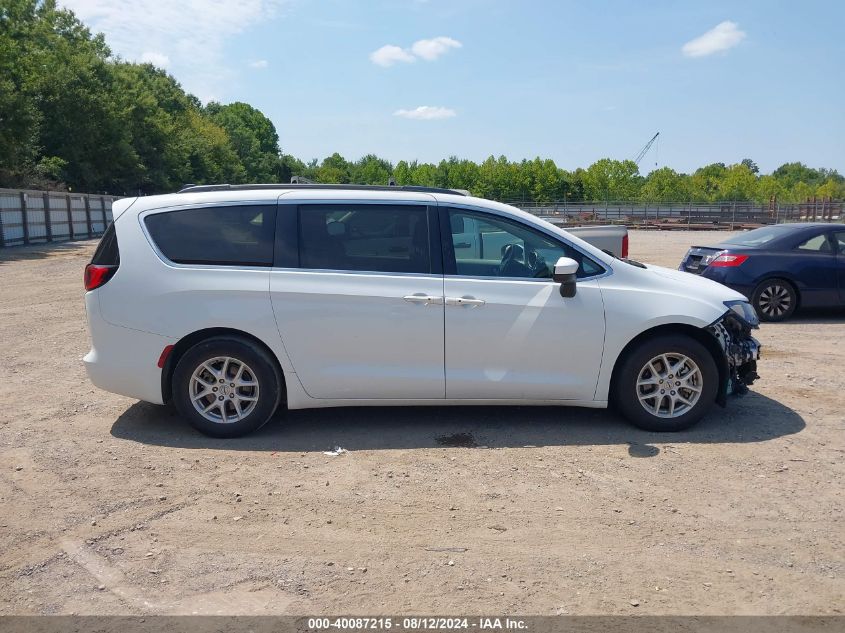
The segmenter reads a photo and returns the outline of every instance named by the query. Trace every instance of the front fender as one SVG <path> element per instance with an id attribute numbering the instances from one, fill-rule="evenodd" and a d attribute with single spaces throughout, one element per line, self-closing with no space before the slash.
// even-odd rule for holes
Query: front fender
<path id="1" fill-rule="evenodd" d="M 606 328 L 604 353 L 595 392 L 594 399 L 601 401 L 609 400 L 610 387 L 615 369 L 621 357 L 638 338 L 645 336 L 650 332 L 656 333 L 669 328 L 686 329 L 691 332 L 706 333 L 706 329 L 711 322 L 688 315 L 663 315 L 638 323 L 636 328 L 630 327 L 633 322 L 612 324 L 609 319 Z"/>

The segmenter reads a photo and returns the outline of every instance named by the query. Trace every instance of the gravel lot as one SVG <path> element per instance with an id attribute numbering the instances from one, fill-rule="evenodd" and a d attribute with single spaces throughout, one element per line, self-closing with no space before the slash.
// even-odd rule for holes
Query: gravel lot
<path id="1" fill-rule="evenodd" d="M 0 408 L 0 614 L 297 613 L 416 614 L 825 614 L 840 613 L 845 603 L 843 493 L 845 312 L 804 313 L 792 322 L 761 327 L 764 355 L 752 393 L 714 412 L 694 430 L 669 436 L 638 431 L 607 411 L 548 408 L 396 408 L 299 411 L 281 416 L 252 437 L 226 441 L 206 439 L 181 422 L 171 410 L 98 391 L 88 383 L 80 359 L 88 347 L 82 295 L 82 271 L 95 243 L 0 250 L 0 332 L 5 368 Z M 726 234 L 636 231 L 631 237 L 632 258 L 675 267 L 689 244 L 713 242 Z M 337 445 L 350 451 L 336 457 L 322 453 Z"/>

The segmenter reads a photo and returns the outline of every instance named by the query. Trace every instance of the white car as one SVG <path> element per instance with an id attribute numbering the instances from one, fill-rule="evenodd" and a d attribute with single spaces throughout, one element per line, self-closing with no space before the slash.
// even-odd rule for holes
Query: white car
<path id="1" fill-rule="evenodd" d="M 83 358 L 92 383 L 106 390 L 153 403 L 173 402 L 182 415 L 205 434 L 222 437 L 240 436 L 265 424 L 280 406 L 290 409 L 367 405 L 567 405 L 601 408 L 613 403 L 635 425 L 652 430 L 686 429 L 731 392 L 743 393 L 755 378 L 759 347 L 750 330 L 758 325 L 754 311 L 741 294 L 695 275 L 617 259 L 543 220 L 509 206 L 440 189 L 338 185 L 213 185 L 189 187 L 175 194 L 125 199 L 113 204 L 114 218 L 85 272 L 86 304 L 93 349 Z"/>

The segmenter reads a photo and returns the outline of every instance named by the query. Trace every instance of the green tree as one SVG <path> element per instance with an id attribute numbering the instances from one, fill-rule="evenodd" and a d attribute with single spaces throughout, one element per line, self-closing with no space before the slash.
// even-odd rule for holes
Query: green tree
<path id="1" fill-rule="evenodd" d="M 279 182 L 284 183 L 289 183 L 292 176 L 301 176 L 308 177 L 308 169 L 304 163 L 299 159 L 287 154 L 281 154 L 279 162 Z"/>
<path id="2" fill-rule="evenodd" d="M 632 200 L 637 198 L 641 184 L 638 167 L 631 159 L 622 161 L 605 158 L 598 161 L 588 167 L 584 174 L 584 181 L 587 197 L 593 201 L 616 200 Z"/>
<path id="3" fill-rule="evenodd" d="M 239 102 L 223 105 L 211 101 L 204 110 L 212 120 L 226 131 L 245 171 L 245 180 L 252 182 L 278 182 L 281 176 L 279 138 L 273 123 L 260 111 L 246 103 Z"/>
<path id="4" fill-rule="evenodd" d="M 772 175 L 780 180 L 787 188 L 791 188 L 801 182 L 811 186 L 815 186 L 821 184 L 825 179 L 825 175 L 818 170 L 808 167 L 801 162 L 785 163 L 777 168 Z"/>
<path id="5" fill-rule="evenodd" d="M 646 178 L 640 192 L 640 200 L 647 202 L 677 202 L 689 200 L 690 190 L 687 176 L 679 173 L 668 167 L 664 167 L 652 171 Z"/>
<path id="6" fill-rule="evenodd" d="M 244 182 L 245 171 L 230 143 L 229 138 L 225 130 L 207 118 L 198 110 L 191 108 L 187 112 L 187 126 L 180 130 L 179 142 L 183 144 L 187 154 L 187 165 L 192 176 L 191 181 L 197 183 L 233 183 Z"/>
<path id="7" fill-rule="evenodd" d="M 350 176 L 350 181 L 355 183 L 377 185 L 387 185 L 393 170 L 391 163 L 372 154 L 368 154 L 349 166 Z"/>
<path id="8" fill-rule="evenodd" d="M 453 156 L 447 161 L 448 169 L 448 178 L 445 182 L 444 186 L 451 188 L 466 190 L 475 193 L 479 177 L 479 167 L 475 162 L 467 160 L 462 160 Z"/>
<path id="9" fill-rule="evenodd" d="M 757 180 L 756 197 L 757 201 L 764 204 L 768 204 L 772 200 L 783 202 L 788 202 L 788 190 L 782 181 L 774 176 L 770 175 L 764 175 Z"/>
<path id="10" fill-rule="evenodd" d="M 562 199 L 564 190 L 564 174 L 555 164 L 553 160 L 536 158 L 525 166 L 528 171 L 530 176 L 531 188 L 531 196 L 533 201 L 542 202 L 550 202 L 556 200 Z"/>
<path id="11" fill-rule="evenodd" d="M 69 11 L 57 9 L 53 0 L 49 0 L 40 7 L 43 26 L 47 32 L 44 53 L 48 66 L 40 76 L 37 89 L 43 119 L 40 128 L 39 143 L 43 157 L 54 156 L 66 161 L 65 176 L 67 184 L 78 190 L 115 190 L 120 186 L 122 176 L 137 169 L 138 158 L 131 144 L 131 136 L 125 125 L 113 65 L 109 60 L 110 54 L 102 35 L 92 36 L 89 30 Z"/>
<path id="12" fill-rule="evenodd" d="M 759 168 L 755 161 L 749 158 L 746 158 L 741 161 L 741 164 L 747 167 L 752 173 L 757 174 L 759 173 Z"/>
<path id="13" fill-rule="evenodd" d="M 815 193 L 815 188 L 811 185 L 800 180 L 789 189 L 789 197 L 788 202 L 797 203 L 804 202 L 812 198 Z"/>
<path id="14" fill-rule="evenodd" d="M 337 152 L 323 160 L 322 164 L 316 169 L 315 175 L 317 182 L 329 184 L 342 184 L 351 183 L 349 163 Z"/>
<path id="15" fill-rule="evenodd" d="M 725 171 L 719 187 L 718 199 L 726 201 L 744 201 L 753 200 L 756 196 L 756 190 L 757 180 L 755 175 L 747 165 L 743 164 L 736 164 L 728 167 Z"/>
<path id="16" fill-rule="evenodd" d="M 32 171 L 38 150 L 38 136 L 42 115 L 38 107 L 36 83 L 43 56 L 35 44 L 40 36 L 39 12 L 35 0 L 4 0 L 0 6 L 0 186 L 15 186 L 23 183 Z"/>
<path id="17" fill-rule="evenodd" d="M 714 163 L 700 168 L 693 173 L 690 180 L 690 187 L 693 200 L 699 202 L 712 202 L 720 199 L 722 182 L 725 176 L 727 169 L 723 163 Z"/>
<path id="18" fill-rule="evenodd" d="M 436 186 L 437 178 L 437 169 L 434 165 L 427 163 L 419 163 L 415 161 L 410 164 L 411 174 L 411 184 L 422 186 Z"/>
<path id="19" fill-rule="evenodd" d="M 842 200 L 845 196 L 845 183 L 830 178 L 821 185 L 816 188 L 816 196 L 820 198 L 826 198 Z"/>
<path id="20" fill-rule="evenodd" d="M 163 191 L 171 191 L 188 182 L 197 182 L 201 179 L 192 171 L 189 156 L 191 149 L 187 144 L 176 140 L 185 138 L 185 131 L 190 125 L 188 113 L 196 108 L 192 100 L 171 76 L 149 64 L 117 63 L 114 68 L 117 86 L 117 97 L 120 103 L 123 124 L 130 136 L 130 141 L 137 160 L 132 170 L 128 169 L 115 180 L 118 190 L 152 193 Z"/>
<path id="21" fill-rule="evenodd" d="M 399 185 L 407 185 L 414 184 L 412 181 L 412 173 L 409 165 L 406 161 L 402 160 L 395 165 L 393 172 L 393 176 L 398 186 Z"/>
<path id="22" fill-rule="evenodd" d="M 723 163 L 706 164 L 688 177 L 669 168 L 656 169 L 643 179 L 634 162 L 605 159 L 567 173 L 548 159 L 510 161 L 506 156 L 490 156 L 480 164 L 453 156 L 436 164 L 401 161 L 395 165 L 373 153 L 351 162 L 336 152 L 322 161 L 305 162 L 280 152 L 278 132 L 264 114 L 247 103 L 211 103 L 204 107 L 163 70 L 148 64 L 129 63 L 113 58 L 102 35 L 93 35 L 70 11 L 58 7 L 56 0 L 0 0 L 0 186 L 62 187 L 123 193 L 172 191 L 187 182 L 286 182 L 295 174 L 320 182 L 385 184 L 392 175 L 398 183 L 465 189 L 479 196 L 514 202 L 526 201 L 641 200 L 650 202 L 747 200 L 797 202 L 813 196 L 837 199 L 845 198 L 845 178 L 835 170 L 809 167 L 801 162 L 784 163 L 769 175 L 760 175 L 757 164 L 749 158 L 727 168 Z"/>

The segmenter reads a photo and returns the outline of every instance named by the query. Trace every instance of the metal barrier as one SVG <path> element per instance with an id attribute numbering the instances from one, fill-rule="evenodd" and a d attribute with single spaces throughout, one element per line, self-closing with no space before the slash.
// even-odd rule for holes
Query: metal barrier
<path id="1" fill-rule="evenodd" d="M 554 202 L 544 203 L 513 201 L 511 204 L 536 215 L 563 221 L 623 223 L 630 225 L 650 226 L 663 225 L 683 227 L 713 225 L 720 227 L 762 225 L 789 222 L 836 222 L 845 219 L 842 202 L 819 200 L 796 204 L 758 204 L 747 202 L 695 203 L 592 202 Z"/>
<path id="2" fill-rule="evenodd" d="M 510 203 L 531 213 L 561 222 L 588 223 L 624 223 L 631 226 L 645 226 L 705 228 L 709 227 L 728 228 L 789 222 L 826 221 L 844 221 L 843 203 L 822 200 L 798 204 L 776 205 L 755 204 L 747 202 L 699 203 L 587 202 L 553 202 L 543 203 L 516 201 Z M 119 197 L 105 195 L 6 189 L 0 189 L 0 247 L 100 237 L 112 220 L 111 204 Z"/>
<path id="3" fill-rule="evenodd" d="M 0 247 L 81 239 L 89 239 L 101 236 L 112 220 L 112 203 L 118 197 L 105 195 L 6 189 L 0 189 Z"/>

